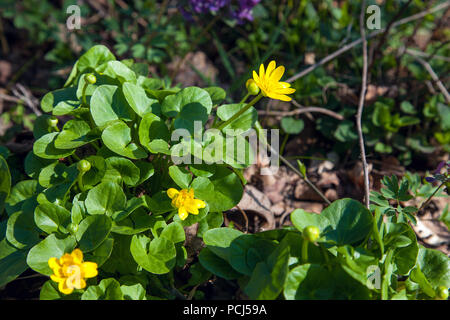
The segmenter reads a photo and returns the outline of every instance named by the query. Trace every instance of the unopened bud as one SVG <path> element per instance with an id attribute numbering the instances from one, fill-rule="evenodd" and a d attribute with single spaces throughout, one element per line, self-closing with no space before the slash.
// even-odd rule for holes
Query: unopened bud
<path id="1" fill-rule="evenodd" d="M 260 89 L 256 83 L 253 79 L 248 79 L 246 83 L 246 87 L 248 91 L 249 94 L 253 95 L 257 95 L 260 91 Z"/>
<path id="2" fill-rule="evenodd" d="M 90 170 L 91 166 L 90 162 L 86 160 L 80 160 L 77 165 L 77 169 L 81 172 L 86 172 Z"/>
<path id="3" fill-rule="evenodd" d="M 58 119 L 56 117 L 52 117 L 47 119 L 47 124 L 51 127 L 56 127 L 58 123 Z"/>
<path id="4" fill-rule="evenodd" d="M 95 84 L 96 82 L 96 78 L 94 74 L 90 73 L 88 74 L 86 74 L 85 77 L 85 81 L 89 83 L 90 84 Z"/>
<path id="5" fill-rule="evenodd" d="M 448 288 L 443 286 L 439 286 L 437 290 L 437 295 L 438 299 L 445 300 L 447 300 L 449 295 Z"/>
<path id="6" fill-rule="evenodd" d="M 317 227 L 313 226 L 307 226 L 309 227 L 305 227 L 303 231 L 303 237 L 310 242 L 314 242 L 318 239 L 320 235 L 320 231 Z"/>

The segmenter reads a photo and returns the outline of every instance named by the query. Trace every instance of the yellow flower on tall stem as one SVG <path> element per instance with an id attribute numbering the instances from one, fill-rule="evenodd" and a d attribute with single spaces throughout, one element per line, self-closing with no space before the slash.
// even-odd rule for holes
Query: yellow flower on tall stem
<path id="1" fill-rule="evenodd" d="M 178 208 L 178 214 L 181 220 L 185 220 L 188 216 L 190 212 L 190 214 L 198 215 L 201 208 L 205 208 L 206 204 L 204 201 L 194 198 L 194 189 L 186 189 L 178 190 L 174 188 L 169 188 L 167 191 L 167 195 L 172 199 L 172 203 L 171 203 L 174 208 Z"/>
<path id="2" fill-rule="evenodd" d="M 261 90 L 262 94 L 273 99 L 285 101 L 290 101 L 293 99 L 290 97 L 286 94 L 292 94 L 297 90 L 290 88 L 290 84 L 286 82 L 281 82 L 280 80 L 283 75 L 285 71 L 285 66 L 280 66 L 276 68 L 276 61 L 271 61 L 268 66 L 266 71 L 263 64 L 260 65 L 259 71 L 259 75 L 253 70 L 253 79 Z"/>
<path id="3" fill-rule="evenodd" d="M 97 264 L 93 262 L 83 262 L 83 254 L 80 249 L 76 249 L 71 253 L 66 253 L 59 258 L 53 257 L 48 260 L 48 266 L 52 269 L 53 273 L 50 278 L 54 281 L 58 283 L 58 290 L 64 294 L 68 294 L 72 293 L 74 289 L 82 289 L 86 287 L 86 283 L 85 279 L 94 277 L 98 275 Z"/>

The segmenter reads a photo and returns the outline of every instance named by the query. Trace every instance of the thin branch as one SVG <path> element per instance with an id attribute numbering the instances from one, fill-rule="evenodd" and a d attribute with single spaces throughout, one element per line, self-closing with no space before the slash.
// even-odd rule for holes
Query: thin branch
<path id="1" fill-rule="evenodd" d="M 450 62 L 450 57 L 447 57 L 439 55 L 432 54 L 428 54 L 424 52 L 413 49 L 408 48 L 407 50 L 408 50 L 410 54 L 420 57 L 422 57 L 428 60 L 434 59 Z M 450 42 L 449 40 L 447 43 Z"/>
<path id="2" fill-rule="evenodd" d="M 313 112 L 322 113 L 330 116 L 338 120 L 343 120 L 344 118 L 343 116 L 330 110 L 324 108 L 316 107 L 303 107 L 305 108 L 298 109 L 291 111 L 270 111 L 258 110 L 258 114 L 264 115 L 279 116 L 291 116 L 300 114 L 304 113 Z"/>
<path id="3" fill-rule="evenodd" d="M 331 203 L 325 195 L 306 177 L 298 170 L 285 158 L 276 151 L 268 142 L 263 132 L 262 133 L 262 128 L 259 122 L 257 121 L 256 120 L 255 126 L 256 132 L 257 130 L 258 137 L 261 141 L 263 143 L 270 149 L 271 153 L 272 153 L 278 156 L 281 161 L 290 169 L 306 182 L 329 206 Z"/>
<path id="4" fill-rule="evenodd" d="M 365 5 L 366 1 L 363 0 L 362 5 L 360 16 L 360 29 L 361 37 L 363 45 L 363 63 L 362 82 L 362 86 L 360 94 L 358 109 L 356 117 L 356 121 L 361 155 L 362 165 L 363 163 L 364 179 L 365 204 L 368 209 L 370 204 L 369 197 L 369 177 L 368 168 L 365 151 L 364 140 L 362 130 L 362 126 L 361 122 L 364 105 L 365 96 L 367 88 L 367 73 L 368 69 L 367 52 L 367 45 L 364 20 L 365 16 Z"/>
<path id="5" fill-rule="evenodd" d="M 409 50 L 411 49 L 406 49 L 406 53 L 410 55 L 424 67 L 430 75 L 431 77 L 438 87 L 443 94 L 448 104 L 449 103 L 450 105 L 450 95 L 449 93 L 437 75 L 434 71 L 429 63 L 418 56 L 415 51 Z"/>
<path id="6" fill-rule="evenodd" d="M 309 67 L 286 80 L 286 82 L 292 82 L 308 74 L 314 70 L 318 67 L 323 65 L 329 62 L 340 55 L 362 43 L 364 41 L 360 38 L 346 45 L 329 55 L 324 58 L 317 63 Z M 444 9 L 450 6 L 450 1 L 448 1 L 429 9 L 397 21 L 391 25 L 391 30 L 401 25 L 420 19 L 429 14 L 431 14 Z M 386 31 L 386 27 L 371 33 L 365 38 L 370 39 Z"/>

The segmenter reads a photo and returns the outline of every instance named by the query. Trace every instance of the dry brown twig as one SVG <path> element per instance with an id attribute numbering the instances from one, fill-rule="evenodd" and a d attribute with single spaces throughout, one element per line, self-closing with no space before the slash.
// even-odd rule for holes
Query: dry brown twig
<path id="1" fill-rule="evenodd" d="M 365 205 L 369 209 L 370 198 L 369 197 L 369 179 L 368 166 L 365 152 L 364 139 L 362 131 L 362 116 L 364 105 L 365 96 L 367 87 L 367 73 L 368 69 L 367 44 L 365 29 L 364 19 L 365 15 L 365 5 L 366 1 L 363 0 L 362 5 L 360 16 L 360 30 L 363 47 L 363 63 L 362 82 L 362 86 L 360 94 L 358 109 L 356 117 L 356 122 L 360 148 L 361 158 L 363 166 L 364 179 Z"/>
<path id="2" fill-rule="evenodd" d="M 26 87 L 19 83 L 16 83 L 16 88 L 12 88 L 11 90 L 12 92 L 19 100 L 24 102 L 26 106 L 27 106 L 38 116 L 42 115 L 42 113 L 37 107 L 39 103 L 39 100 L 35 97 L 33 95 L 30 90 L 26 88 Z"/>
<path id="3" fill-rule="evenodd" d="M 258 110 L 258 114 L 264 115 L 279 116 L 290 116 L 313 112 L 322 113 L 330 116 L 338 120 L 343 120 L 344 118 L 343 116 L 330 110 L 324 108 L 316 107 L 305 107 L 303 108 L 302 108 L 290 111 L 272 111 Z"/>
<path id="4" fill-rule="evenodd" d="M 449 93 L 437 75 L 434 71 L 429 63 L 421 58 L 419 56 L 416 51 L 411 50 L 406 48 L 405 52 L 411 56 L 423 66 L 427 71 L 430 75 L 434 82 L 438 87 L 439 89 L 443 94 L 448 104 L 449 103 L 450 105 L 450 95 Z"/>

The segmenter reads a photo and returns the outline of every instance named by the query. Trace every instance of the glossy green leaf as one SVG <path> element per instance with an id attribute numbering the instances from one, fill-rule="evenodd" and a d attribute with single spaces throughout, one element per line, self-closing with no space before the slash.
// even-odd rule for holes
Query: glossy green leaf
<path id="1" fill-rule="evenodd" d="M 170 134 L 166 124 L 157 116 L 151 113 L 149 113 L 144 115 L 140 123 L 139 130 L 139 137 L 140 143 L 152 153 L 156 153 L 161 152 L 161 147 L 164 151 L 168 147 L 167 142 L 170 138 Z"/>
<path id="2" fill-rule="evenodd" d="M 126 197 L 121 187 L 117 184 L 113 182 L 103 182 L 98 185 L 90 190 L 87 195 L 85 202 L 86 208 L 89 214 L 94 215 L 100 215 L 105 214 L 109 216 L 113 215 L 115 212 L 124 210 L 126 206 Z"/>
<path id="3" fill-rule="evenodd" d="M 119 157 L 110 157 L 106 159 L 107 171 L 106 176 L 112 176 L 120 181 L 122 181 L 126 184 L 130 186 L 135 186 L 139 182 L 140 176 L 140 171 L 138 167 L 130 160 L 125 158 Z"/>
<path id="4" fill-rule="evenodd" d="M 238 135 L 251 129 L 257 120 L 258 117 L 256 109 L 253 107 L 248 108 L 242 115 L 223 128 L 223 132 L 225 132 L 229 135 Z M 222 105 L 217 108 L 217 115 L 223 122 L 229 119 L 241 109 L 246 105 L 242 103 L 240 104 L 228 104 Z"/>
<path id="5" fill-rule="evenodd" d="M 50 276 L 53 272 L 48 265 L 48 260 L 53 257 L 59 258 L 65 253 L 71 253 L 75 248 L 76 244 L 76 240 L 74 236 L 69 236 L 60 238 L 55 234 L 51 234 L 32 248 L 29 252 L 27 256 L 27 262 L 28 266 L 37 272 Z"/>
<path id="6" fill-rule="evenodd" d="M 34 213 L 34 220 L 36 224 L 40 229 L 49 234 L 55 232 L 65 230 L 64 228 L 70 223 L 71 219 L 71 213 L 66 209 L 58 205 L 51 203 L 45 203 L 37 206 Z"/>
<path id="7" fill-rule="evenodd" d="M 150 239 L 143 235 L 134 235 L 132 239 L 130 250 L 136 262 L 147 271 L 156 274 L 163 274 L 167 273 L 175 266 L 176 250 L 173 242 L 165 238 L 156 238 L 150 241 Z"/>
<path id="8" fill-rule="evenodd" d="M 0 157 L 0 217 L 4 208 L 6 199 L 8 198 L 10 192 L 11 186 L 11 177 L 8 165 L 5 159 L 1 156 Z"/>
<path id="9" fill-rule="evenodd" d="M 234 172 L 224 167 L 217 167 L 215 174 L 209 178 L 199 177 L 195 178 L 190 187 L 194 189 L 196 198 L 206 201 L 208 203 L 210 212 L 222 212 L 230 209 L 237 205 L 241 199 L 243 192 L 243 187 L 239 178 Z"/>
<path id="10" fill-rule="evenodd" d="M 108 278 L 100 281 L 99 285 L 95 286 L 89 286 L 84 292 L 81 297 L 81 300 L 124 300 L 123 294 L 119 283 L 116 279 L 112 278 Z"/>
<path id="11" fill-rule="evenodd" d="M 40 138 L 34 143 L 33 148 L 33 152 L 38 156 L 45 159 L 55 159 L 64 158 L 74 153 L 75 149 L 70 150 L 66 149 L 60 149 L 55 146 L 55 141 L 59 133 L 60 132 L 53 132 L 45 135 Z"/>
<path id="12" fill-rule="evenodd" d="M 114 152 L 120 155 L 133 159 L 139 159 L 147 157 L 147 154 L 143 148 L 133 142 L 132 141 L 131 130 L 123 121 L 118 121 L 106 127 L 102 134 L 102 140 L 109 149 Z"/>
<path id="13" fill-rule="evenodd" d="M 109 122 L 121 119 L 125 121 L 129 121 L 133 119 L 133 112 L 130 108 L 122 92 L 118 86 L 110 85 L 101 85 L 93 92 L 91 99 L 91 105 L 90 107 L 92 116 L 97 126 L 102 127 L 106 126 Z"/>
<path id="14" fill-rule="evenodd" d="M 159 102 L 155 99 L 148 98 L 143 88 L 130 82 L 125 82 L 122 87 L 125 98 L 133 110 L 141 117 L 148 113 L 152 113 L 152 104 Z"/>
<path id="15" fill-rule="evenodd" d="M 102 243 L 107 237 L 111 231 L 112 223 L 111 219 L 107 216 L 103 215 L 94 215 L 87 217 L 80 222 L 78 229 L 75 235 L 80 249 L 84 252 L 89 252 L 99 247 Z"/>
<path id="16" fill-rule="evenodd" d="M 77 148 L 95 140 L 99 138 L 100 136 L 91 131 L 91 129 L 88 123 L 82 120 L 69 120 L 64 126 L 61 132 L 59 133 L 54 142 L 55 147 L 59 149 L 70 149 Z"/>

